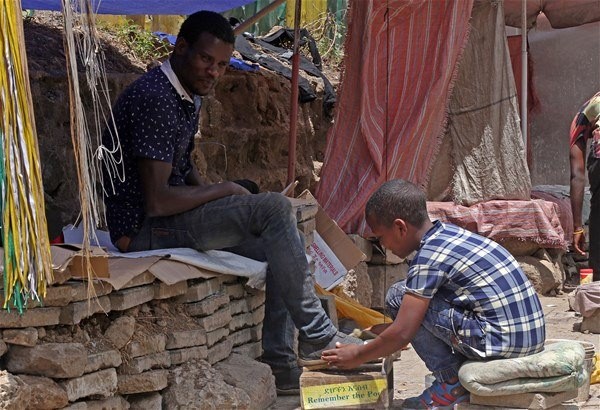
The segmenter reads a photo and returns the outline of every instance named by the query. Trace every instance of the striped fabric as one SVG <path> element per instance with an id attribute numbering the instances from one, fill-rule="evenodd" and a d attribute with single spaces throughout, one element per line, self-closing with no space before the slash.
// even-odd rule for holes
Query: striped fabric
<path id="1" fill-rule="evenodd" d="M 545 248 L 558 248 L 566 250 L 568 245 L 559 217 L 560 208 L 557 204 L 538 199 L 529 201 L 514 201 L 496 200 L 479 203 L 468 207 L 448 202 L 427 202 L 427 208 L 429 216 L 432 220 L 439 220 L 457 225 L 501 243 L 505 240 L 515 238 L 525 241 L 534 242 Z"/>
<path id="2" fill-rule="evenodd" d="M 334 126 L 330 130 L 320 182 L 316 192 L 317 199 L 326 211 L 346 232 L 365 234 L 364 206 L 369 197 L 382 182 L 395 178 L 404 178 L 425 187 L 434 154 L 439 150 L 451 85 L 461 51 L 466 43 L 473 0 L 363 0 L 351 2 L 343 84 Z"/>

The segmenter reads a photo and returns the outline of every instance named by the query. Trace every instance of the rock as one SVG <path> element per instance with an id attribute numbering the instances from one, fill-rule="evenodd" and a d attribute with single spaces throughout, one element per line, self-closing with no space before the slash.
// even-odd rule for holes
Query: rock
<path id="1" fill-rule="evenodd" d="M 564 273 L 560 259 L 553 260 L 546 250 L 542 249 L 533 256 L 521 256 L 516 258 L 525 274 L 532 284 L 537 292 L 543 295 L 548 294 L 552 291 L 561 287 L 564 279 Z"/>
<path id="2" fill-rule="evenodd" d="M 6 344 L 3 340 L 0 340 L 0 357 L 5 356 L 3 355 L 7 352 L 8 348 Z"/>
<path id="3" fill-rule="evenodd" d="M 371 307 L 372 303 L 373 285 L 370 277 L 368 274 L 367 262 L 360 262 L 357 266 L 346 274 L 340 285 L 343 290 L 344 294 L 357 301 L 362 305 L 366 307 Z"/>
<path id="4" fill-rule="evenodd" d="M 49 343 L 33 347 L 11 346 L 8 352 L 6 362 L 6 367 L 11 373 L 36 375 L 54 378 L 73 378 L 83 375 L 87 362 L 87 352 L 83 345 L 79 343 Z"/>
<path id="5" fill-rule="evenodd" d="M 118 392 L 121 394 L 132 394 L 152 392 L 161 390 L 167 387 L 168 374 L 168 370 L 155 370 L 133 375 L 118 375 Z"/>
<path id="6" fill-rule="evenodd" d="M 162 410 L 162 397 L 159 393 L 155 392 L 148 394 L 132 395 L 128 396 L 128 400 L 130 404 L 130 410 Z"/>
<path id="7" fill-rule="evenodd" d="M 216 409 L 225 408 L 247 409 L 258 408 L 243 389 L 229 385 L 224 380 L 222 375 L 203 360 L 194 360 L 172 369 L 169 378 L 169 385 L 163 392 L 163 404 L 165 410 L 172 410 L 184 408 L 206 408 L 209 402 L 211 407 Z"/>
<path id="8" fill-rule="evenodd" d="M 71 379 L 64 382 L 61 384 L 67 393 L 69 401 L 73 402 L 81 398 L 93 396 L 99 396 L 105 398 L 112 396 L 116 392 L 117 386 L 117 377 L 115 368 L 111 368 L 88 374 L 81 377 Z"/>
<path id="9" fill-rule="evenodd" d="M 24 329 L 7 329 L 3 331 L 3 339 L 5 343 L 16 345 L 27 346 L 31 347 L 37 344 L 38 337 L 38 333 L 37 328 L 29 327 Z"/>
<path id="10" fill-rule="evenodd" d="M 215 365 L 215 369 L 221 373 L 225 382 L 229 384 L 245 391 L 248 395 L 254 408 L 267 408 L 274 403 L 277 397 L 273 376 L 270 367 L 263 363 L 258 362 L 250 358 L 237 354 L 232 354 L 228 359 Z"/>
<path id="11" fill-rule="evenodd" d="M 111 324 L 107 329 L 104 334 L 113 344 L 117 349 L 120 349 L 126 345 L 129 341 L 133 335 L 135 328 L 135 319 L 130 316 L 121 316 L 114 320 Z"/>
<path id="12" fill-rule="evenodd" d="M 19 410 L 23 409 L 48 410 L 62 408 L 68 404 L 68 400 L 66 392 L 55 382 L 48 378 L 29 376 L 24 375 L 18 376 L 13 375 L 5 371 L 0 371 L 0 409 L 5 410 Z"/>

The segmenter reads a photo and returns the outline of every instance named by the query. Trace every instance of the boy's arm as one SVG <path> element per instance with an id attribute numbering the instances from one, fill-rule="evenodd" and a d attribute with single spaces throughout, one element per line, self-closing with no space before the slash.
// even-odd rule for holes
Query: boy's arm
<path id="1" fill-rule="evenodd" d="M 585 254 L 584 250 L 585 244 L 585 237 L 581 231 L 583 226 L 582 215 L 582 208 L 585 183 L 585 158 L 586 148 L 583 138 L 579 138 L 570 149 L 570 197 L 573 221 L 573 227 L 574 231 L 573 238 L 573 244 L 576 251 L 581 254 Z"/>
<path id="2" fill-rule="evenodd" d="M 430 299 L 417 296 L 413 294 L 406 293 L 403 297 L 401 306 L 397 316 L 392 324 L 385 329 L 378 337 L 370 341 L 364 345 L 344 345 L 334 349 L 324 351 L 322 355 L 322 359 L 339 368 L 353 368 L 363 363 L 392 354 L 403 347 L 410 342 L 420 327 L 429 305 Z"/>

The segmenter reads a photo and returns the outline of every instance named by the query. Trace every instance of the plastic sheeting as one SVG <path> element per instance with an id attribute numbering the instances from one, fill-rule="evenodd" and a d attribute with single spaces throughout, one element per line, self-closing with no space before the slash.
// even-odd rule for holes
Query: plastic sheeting
<path id="1" fill-rule="evenodd" d="M 174 0 L 170 1 L 158 0 L 130 1 L 132 0 L 91 0 L 93 7 L 97 14 L 128 15 L 144 14 L 159 15 L 188 15 L 200 10 L 208 10 L 218 12 L 223 12 L 252 2 L 255 0 Z M 62 11 L 61 0 L 21 0 L 23 9 Z"/>

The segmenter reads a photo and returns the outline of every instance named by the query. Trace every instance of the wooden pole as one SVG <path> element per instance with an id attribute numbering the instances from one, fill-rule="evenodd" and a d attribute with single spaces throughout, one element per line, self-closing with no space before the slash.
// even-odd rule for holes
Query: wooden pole
<path id="1" fill-rule="evenodd" d="M 299 66 L 299 44 L 300 30 L 301 8 L 301 0 L 296 0 L 295 8 L 294 27 L 294 38 L 292 64 L 291 93 L 290 127 L 289 133 L 288 168 L 287 185 L 291 184 L 295 178 L 296 151 L 297 129 L 298 105 L 298 98 L 299 92 L 298 88 Z"/>

